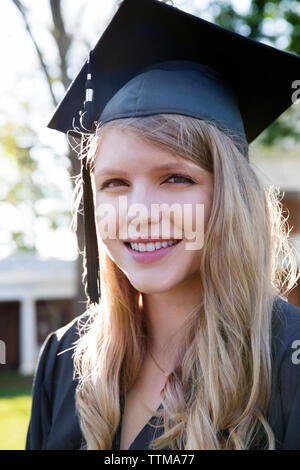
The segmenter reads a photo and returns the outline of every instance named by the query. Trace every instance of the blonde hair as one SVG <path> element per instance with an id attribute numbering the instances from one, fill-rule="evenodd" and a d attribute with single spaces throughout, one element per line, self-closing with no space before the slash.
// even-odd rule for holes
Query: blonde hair
<path id="1" fill-rule="evenodd" d="M 277 187 L 263 188 L 248 160 L 239 150 L 232 138 L 211 123 L 190 117 L 173 114 L 161 114 L 147 117 L 120 119 L 102 125 L 90 142 L 89 163 L 92 170 L 97 144 L 106 130 L 113 126 L 134 131 L 141 137 L 195 163 L 213 173 L 214 191 L 211 213 L 206 231 L 199 270 L 203 291 L 202 302 L 185 317 L 185 340 L 178 354 L 178 366 L 169 376 L 162 394 L 163 411 L 152 414 L 163 418 L 164 433 L 152 441 L 151 449 L 247 449 L 256 444 L 260 448 L 275 449 L 274 436 L 266 417 L 270 396 L 272 365 L 271 347 L 273 303 L 278 295 L 283 296 L 294 286 L 298 277 L 296 259 L 288 238 L 289 233 Z M 83 327 L 75 348 L 74 361 L 76 374 L 79 380 L 76 392 L 76 401 L 81 427 L 89 449 L 111 449 L 114 437 L 120 421 L 120 394 L 129 390 L 138 376 L 146 351 L 147 326 L 139 302 L 141 294 L 130 283 L 125 275 L 105 252 L 100 251 L 101 302 L 88 308 L 89 322 Z M 78 180 L 77 191 L 82 183 Z"/>

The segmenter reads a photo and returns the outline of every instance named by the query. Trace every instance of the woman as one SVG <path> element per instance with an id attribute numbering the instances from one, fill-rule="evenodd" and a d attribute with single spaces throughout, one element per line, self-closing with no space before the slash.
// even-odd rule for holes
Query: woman
<path id="1" fill-rule="evenodd" d="M 154 60 L 153 64 L 123 83 L 100 110 L 99 122 L 82 149 L 83 172 L 77 183 L 77 193 L 83 190 L 86 231 L 87 292 L 94 301 L 85 313 L 63 328 L 49 335 L 42 349 L 35 378 L 32 415 L 27 440 L 27 449 L 149 449 L 300 449 L 300 370 L 297 347 L 300 336 L 300 309 L 289 304 L 282 298 L 295 284 L 298 276 L 278 193 L 275 189 L 264 190 L 248 160 L 248 150 L 243 133 L 243 124 L 233 92 L 214 70 L 189 62 L 167 62 L 171 57 L 166 54 L 165 61 Z M 142 8 L 149 7 L 159 18 L 187 20 L 182 12 L 157 2 L 144 0 Z M 112 24 L 122 32 L 122 18 L 128 20 L 128 8 L 138 7 L 134 0 L 127 0 L 122 5 Z M 97 269 L 93 271 L 98 253 L 100 260 L 101 299 L 90 287 L 97 284 Z M 85 111 L 94 122 L 95 104 L 86 99 Z M 146 209 L 138 220 L 133 208 L 136 202 Z M 200 234 L 200 245 L 188 250 L 187 243 Z M 91 203 L 96 216 L 97 240 L 94 239 Z M 94 77 L 89 68 L 87 89 L 91 90 Z M 166 204 L 160 212 L 152 213 L 153 204 Z M 165 210 L 176 204 L 179 218 Z M 125 210 L 119 205 L 122 196 L 128 205 Z M 97 71 L 95 53 L 90 65 Z M 81 121 L 81 128 L 90 128 L 86 121 Z M 102 207 L 109 208 L 105 218 Z M 191 209 L 185 219 L 187 204 Z M 112 29 L 104 36 L 107 42 Z M 199 86 L 206 92 L 199 94 Z"/>

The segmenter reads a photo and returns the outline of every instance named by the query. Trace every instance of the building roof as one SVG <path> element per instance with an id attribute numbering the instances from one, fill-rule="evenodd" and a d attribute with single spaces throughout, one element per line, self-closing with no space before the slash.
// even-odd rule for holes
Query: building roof
<path id="1" fill-rule="evenodd" d="M 66 298 L 73 297 L 76 293 L 76 267 L 77 261 L 67 261 L 53 258 L 43 259 L 34 254 L 24 253 L 17 253 L 13 255 L 0 260 L 0 301 L 18 300 L 28 296 L 38 299 L 49 298 Z"/>

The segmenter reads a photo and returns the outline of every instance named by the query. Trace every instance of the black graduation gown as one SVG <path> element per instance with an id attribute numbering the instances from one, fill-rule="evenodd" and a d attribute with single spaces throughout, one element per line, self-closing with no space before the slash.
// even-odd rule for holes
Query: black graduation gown
<path id="1" fill-rule="evenodd" d="M 26 450 L 36 450 L 63 449 L 67 450 L 86 449 L 86 444 L 81 431 L 75 407 L 75 390 L 77 383 L 73 378 L 73 343 L 78 337 L 77 329 L 78 319 L 82 322 L 88 317 L 84 313 L 65 326 L 49 334 L 41 349 L 34 378 L 31 416 L 26 439 Z M 292 305 L 279 296 L 274 304 L 272 326 L 273 330 L 272 341 L 272 380 L 271 395 L 267 417 L 275 435 L 276 443 L 276 449 L 300 450 L 300 308 Z M 157 418 L 153 416 L 132 442 L 129 450 L 147 450 L 152 438 L 162 433 L 164 429 L 154 428 L 149 424 L 158 424 Z M 114 440 L 112 449 L 119 450 L 120 438 L 120 424 Z M 124 394 L 120 398 L 121 414 L 124 408 Z"/>

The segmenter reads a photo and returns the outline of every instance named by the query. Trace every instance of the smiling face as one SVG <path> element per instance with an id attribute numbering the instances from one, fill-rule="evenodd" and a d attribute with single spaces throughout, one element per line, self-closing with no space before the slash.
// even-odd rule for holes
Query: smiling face
<path id="1" fill-rule="evenodd" d="M 199 213 L 196 209 L 197 205 L 203 205 L 204 211 L 200 229 L 204 232 L 210 215 L 213 195 L 213 175 L 209 172 L 193 163 L 143 139 L 131 130 L 111 128 L 105 131 L 98 146 L 94 168 L 94 183 L 96 198 L 97 227 L 101 249 L 106 249 L 109 256 L 125 274 L 133 286 L 139 291 L 145 293 L 156 293 L 170 290 L 196 276 L 200 265 L 201 249 L 187 249 L 187 242 L 191 242 L 184 227 L 199 231 Z M 105 215 L 106 224 L 115 227 L 115 236 L 107 237 L 103 233 L 99 208 L 104 206 L 112 208 Z M 153 204 L 166 204 L 168 208 L 176 203 L 177 213 L 184 214 L 181 218 L 175 217 L 172 211 L 153 212 Z M 131 245 L 123 240 L 132 240 L 138 238 L 147 239 L 150 245 L 141 244 Z M 129 225 L 137 230 L 146 229 L 143 233 L 132 236 L 130 231 L 124 236 Z M 141 212 L 130 212 L 130 207 L 137 203 L 142 205 L 145 211 Z M 126 200 L 126 218 L 121 217 L 120 199 Z M 160 239 L 167 240 L 181 239 L 172 246 L 166 246 L 165 242 L 156 242 Z M 187 216 L 184 212 L 185 203 L 191 210 Z M 169 232 L 164 228 L 169 227 Z"/>

